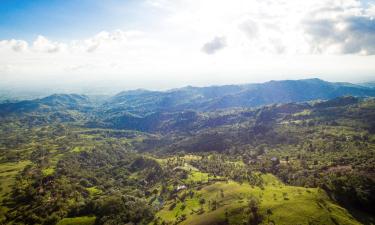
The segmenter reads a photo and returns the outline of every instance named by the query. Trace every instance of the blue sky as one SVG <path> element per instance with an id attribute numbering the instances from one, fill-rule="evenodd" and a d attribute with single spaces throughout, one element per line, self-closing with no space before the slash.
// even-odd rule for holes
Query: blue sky
<path id="1" fill-rule="evenodd" d="M 130 29 L 134 27 L 139 27 L 144 20 L 141 16 L 141 12 L 135 10 L 141 10 L 140 1 L 132 0 L 119 1 L 109 0 L 104 1 L 98 0 L 4 0 L 0 0 L 0 39 L 13 39 L 11 38 L 31 40 L 42 34 L 48 37 L 58 40 L 64 40 L 81 38 L 89 36 L 104 30 L 125 29 Z"/>
<path id="2" fill-rule="evenodd" d="M 361 82 L 375 79 L 375 0 L 203 0 L 24 0 L 0 0 L 0 86 L 17 84 L 30 85 L 34 84 L 45 85 L 60 84 L 115 83 L 128 89 L 135 88 L 162 89 L 188 85 L 201 85 L 259 82 L 275 79 L 296 79 L 316 77 L 331 81 Z"/>

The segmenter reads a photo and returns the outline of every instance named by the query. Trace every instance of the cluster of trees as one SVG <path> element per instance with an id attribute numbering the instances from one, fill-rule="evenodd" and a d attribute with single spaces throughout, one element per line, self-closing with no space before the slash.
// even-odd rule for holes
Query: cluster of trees
<path id="1" fill-rule="evenodd" d="M 64 217 L 96 216 L 96 224 L 123 224 L 129 222 L 140 224 L 146 224 L 154 218 L 155 210 L 148 201 L 150 187 L 164 178 L 163 169 L 156 161 L 144 157 L 134 152 L 126 141 L 111 138 L 106 134 L 92 135 L 75 128 L 65 125 L 57 125 L 46 127 L 36 127 L 29 129 L 19 127 L 27 140 L 11 146 L 12 137 L 10 132 L 2 140 L 7 147 L 11 147 L 1 160 L 9 162 L 7 155 L 20 149 L 27 149 L 24 155 L 14 158 L 15 163 L 20 160 L 28 160 L 32 162 L 16 176 L 10 195 L 2 201 L 2 205 L 8 208 L 4 223 L 23 224 L 55 224 Z M 136 174 L 133 178 L 130 174 Z M 157 195 L 157 191 L 152 194 Z"/>

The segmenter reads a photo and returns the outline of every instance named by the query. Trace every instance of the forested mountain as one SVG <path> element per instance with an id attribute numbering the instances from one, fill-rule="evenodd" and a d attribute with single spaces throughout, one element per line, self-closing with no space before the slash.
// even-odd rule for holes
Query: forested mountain
<path id="1" fill-rule="evenodd" d="M 375 82 L 364 82 L 366 83 L 361 83 L 360 86 L 370 87 L 371 88 L 375 88 Z"/>
<path id="2" fill-rule="evenodd" d="M 6 103 L 0 104 L 0 112 L 2 115 L 13 114 L 13 113 L 18 114 L 35 112 L 52 111 L 56 111 L 60 109 L 63 110 L 77 110 L 92 106 L 92 105 L 88 97 L 86 96 L 75 94 L 55 94 L 44 98 L 33 100 L 29 100 L 21 101 L 13 103 Z"/>
<path id="3" fill-rule="evenodd" d="M 61 108 L 65 108 L 75 110 L 82 110 L 88 107 L 96 107 L 102 114 L 111 115 L 117 115 L 126 112 L 125 116 L 145 116 L 148 114 L 158 112 L 173 112 L 185 110 L 204 111 L 211 111 L 239 107 L 253 107 L 271 104 L 294 102 L 302 102 L 314 100 L 327 100 L 342 96 L 371 97 L 375 97 L 375 89 L 371 87 L 358 85 L 347 83 L 334 83 L 328 82 L 318 79 L 308 79 L 304 80 L 294 80 L 272 81 L 264 83 L 255 84 L 235 85 L 214 86 L 206 87 L 187 87 L 165 91 L 150 91 L 141 89 L 122 92 L 112 97 L 107 98 L 103 98 L 99 102 L 95 97 L 73 94 L 55 94 L 41 99 L 29 100 L 12 103 L 6 103 L 0 104 L 0 114 L 33 112 L 39 110 L 52 111 Z"/>
<path id="4" fill-rule="evenodd" d="M 375 111 L 374 89 L 345 83 L 331 83 L 316 79 L 292 81 L 273 81 L 260 84 L 218 86 L 201 88 L 189 87 L 162 92 L 142 90 L 126 91 L 105 100 L 77 94 L 57 94 L 39 99 L 0 104 L 0 224 L 154 224 L 307 224 L 323 224 L 327 225 L 348 224 L 374 224 L 375 184 Z"/>
<path id="5" fill-rule="evenodd" d="M 162 92 L 141 90 L 135 91 L 123 92 L 111 98 L 104 107 L 114 110 L 125 110 L 132 113 L 141 114 L 157 111 L 167 111 L 192 109 L 202 111 L 209 111 L 234 107 L 252 107 L 276 103 L 300 102 L 320 99 L 325 100 L 347 95 L 358 96 L 375 96 L 375 89 L 367 87 L 345 83 L 332 83 L 317 79 L 308 79 L 304 80 L 295 80 L 273 81 L 258 84 L 236 85 L 217 86 L 207 87 L 188 87 Z"/>

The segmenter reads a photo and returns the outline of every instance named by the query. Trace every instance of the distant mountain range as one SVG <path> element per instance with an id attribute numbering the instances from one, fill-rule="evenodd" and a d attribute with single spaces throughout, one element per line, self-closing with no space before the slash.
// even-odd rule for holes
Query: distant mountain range
<path id="1" fill-rule="evenodd" d="M 83 95 L 73 94 L 56 94 L 43 98 L 39 99 L 0 104 L 0 115 L 5 115 L 11 113 L 26 113 L 36 111 L 40 111 L 73 110 L 84 111 L 95 108 L 95 111 L 106 118 L 123 117 L 142 117 L 157 112 L 174 112 L 187 110 L 202 111 L 211 111 L 220 110 L 237 107 L 256 107 L 264 105 L 294 102 L 302 102 L 316 100 L 327 100 L 342 96 L 371 97 L 375 97 L 375 88 L 369 83 L 366 85 L 359 85 L 348 83 L 334 83 L 325 81 L 318 79 L 306 79 L 302 80 L 293 80 L 271 81 L 263 83 L 236 85 L 232 85 L 201 87 L 194 87 L 190 86 L 182 88 L 165 91 L 151 91 L 142 89 L 122 92 L 114 96 L 99 101 L 95 98 Z"/>
<path id="2" fill-rule="evenodd" d="M 359 84 L 359 85 L 367 87 L 375 88 L 375 81 L 371 82 L 367 82 Z"/>
<path id="3" fill-rule="evenodd" d="M 208 111 L 217 110 L 235 107 L 254 107 L 277 103 L 300 102 L 315 100 L 327 100 L 342 96 L 375 97 L 375 89 L 371 87 L 358 85 L 347 83 L 333 83 L 317 79 L 305 79 L 303 80 L 294 80 L 270 81 L 265 83 L 238 85 L 210 86 L 211 87 L 188 87 L 166 91 L 155 91 L 139 90 L 122 92 L 112 97 L 105 102 L 102 107 L 110 112 L 127 112 L 142 115 L 152 112 L 159 111 L 178 111 L 187 109 L 201 111 Z"/>
<path id="4" fill-rule="evenodd" d="M 0 104 L 0 115 L 4 115 L 14 113 L 21 113 L 40 112 L 44 112 L 64 110 L 75 110 L 84 108 L 92 106 L 92 102 L 90 100 L 88 96 L 75 94 L 54 94 L 47 97 L 39 99 L 31 100 L 26 100 L 17 102 L 13 102 Z"/>

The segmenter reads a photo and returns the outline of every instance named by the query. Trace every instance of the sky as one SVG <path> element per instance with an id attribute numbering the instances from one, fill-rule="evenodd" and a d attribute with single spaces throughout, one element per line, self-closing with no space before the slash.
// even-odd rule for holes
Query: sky
<path id="1" fill-rule="evenodd" d="M 364 82 L 375 80 L 375 0 L 162 0 L 0 0 L 0 87 L 67 87 L 114 86 L 124 89 L 146 88 L 151 89 L 165 89 L 189 85 L 199 86 L 258 82 L 287 79 L 301 79 L 315 77 L 330 81 Z"/>

